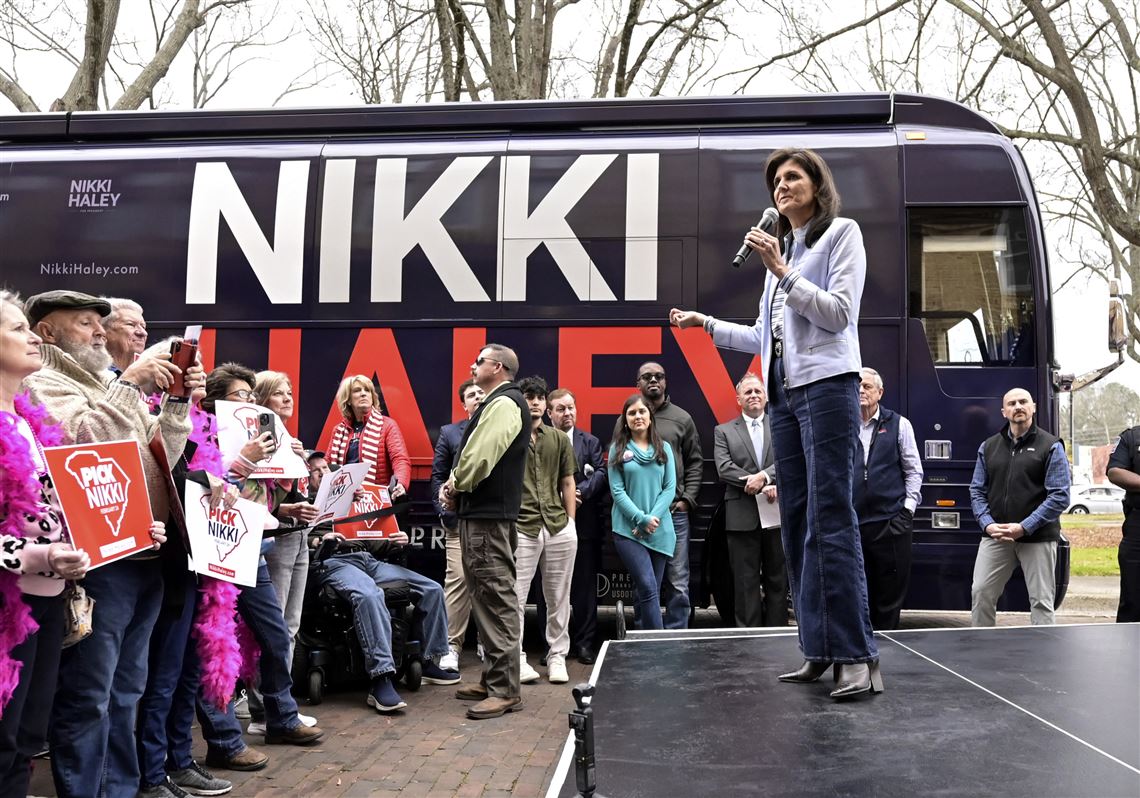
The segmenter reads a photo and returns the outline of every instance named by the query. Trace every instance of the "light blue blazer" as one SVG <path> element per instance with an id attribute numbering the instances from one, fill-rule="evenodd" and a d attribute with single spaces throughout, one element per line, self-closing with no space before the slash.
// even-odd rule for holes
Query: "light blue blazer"
<path id="1" fill-rule="evenodd" d="M 778 282 L 787 294 L 784 310 L 784 368 L 787 388 L 801 387 L 825 378 L 848 373 L 858 373 L 862 365 L 857 327 L 861 300 L 866 274 L 866 257 L 860 228 L 853 220 L 838 216 L 812 247 L 806 248 L 789 235 L 785 243 L 785 260 L 791 269 L 780 282 L 767 271 L 757 321 L 751 326 L 717 320 L 712 332 L 714 343 L 720 347 L 761 354 L 764 370 L 770 369 L 772 353 L 771 325 L 768 316 Z"/>

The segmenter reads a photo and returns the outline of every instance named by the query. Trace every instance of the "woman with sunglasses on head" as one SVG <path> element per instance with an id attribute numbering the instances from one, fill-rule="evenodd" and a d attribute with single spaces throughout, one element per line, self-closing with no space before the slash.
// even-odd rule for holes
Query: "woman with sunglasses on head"
<path id="1" fill-rule="evenodd" d="M 410 483 L 411 464 L 404 438 L 396 421 L 380 411 L 379 395 L 372 381 L 363 375 L 354 375 L 344 379 L 337 390 L 336 401 L 342 413 L 342 419 L 333 432 L 327 459 L 331 466 L 338 467 L 342 465 L 367 461 L 374 463 L 366 478 L 368 483 L 389 486 L 393 477 L 398 481 L 390 494 L 393 500 L 404 496 Z"/>
<path id="2" fill-rule="evenodd" d="M 634 394 L 626 400 L 609 456 L 609 482 L 613 503 L 611 516 L 615 547 L 633 580 L 640 629 L 662 629 L 663 625 L 660 604 L 660 589 L 667 561 L 674 555 L 676 537 L 670 510 L 676 487 L 676 475 L 673 452 L 669 444 L 661 440 L 654 423 L 654 414 L 641 394 Z"/>
<path id="3" fill-rule="evenodd" d="M 775 236 L 753 227 L 744 242 L 761 257 L 766 271 L 759 316 L 753 326 L 728 323 L 694 311 L 670 310 L 670 322 L 681 328 L 701 325 L 718 346 L 762 354 L 770 395 L 771 428 L 779 481 L 782 536 L 804 662 L 798 670 L 778 676 L 783 682 L 814 683 L 834 665 L 838 684 L 829 694 L 836 700 L 883 690 L 877 650 L 870 621 L 866 580 L 853 498 L 853 481 L 862 463 L 858 390 L 861 361 L 857 325 L 866 272 L 866 258 L 860 229 L 854 220 L 838 217 L 840 199 L 830 170 L 823 158 L 812 150 L 788 148 L 773 152 L 765 165 L 766 186 L 779 214 Z"/>
<path id="4" fill-rule="evenodd" d="M 237 603 L 238 611 L 262 651 L 257 665 L 266 716 L 265 743 L 271 744 L 309 745 L 321 739 L 325 733 L 320 729 L 303 723 L 291 691 L 292 685 L 290 652 L 291 644 L 280 603 L 270 580 L 268 567 L 263 556 L 258 565 L 255 587 L 241 587 Z M 222 710 L 205 700 L 198 700 L 198 715 L 207 744 L 207 765 L 232 770 L 257 770 L 265 767 L 269 757 L 246 746 L 242 739 L 242 729 L 236 718 L 232 701 Z M 250 478 L 258 463 L 272 456 L 275 446 L 272 434 L 267 432 L 250 439 L 230 462 L 222 462 L 230 479 L 240 490 L 242 498 L 274 508 L 272 497 L 272 480 Z M 205 396 L 200 403 L 203 411 L 214 415 L 217 401 L 253 401 L 256 378 L 253 370 L 235 363 L 225 363 L 207 374 Z M 270 534 L 263 544 L 262 554 L 273 542 Z"/>

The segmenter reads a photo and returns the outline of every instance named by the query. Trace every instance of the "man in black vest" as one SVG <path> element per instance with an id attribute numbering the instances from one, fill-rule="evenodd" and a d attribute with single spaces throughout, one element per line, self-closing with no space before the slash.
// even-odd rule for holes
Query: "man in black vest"
<path id="1" fill-rule="evenodd" d="M 522 497 L 522 486 L 530 435 L 530 413 L 520 389 L 511 381 L 518 372 L 518 360 L 514 351 L 497 343 L 484 346 L 472 367 L 474 382 L 485 391 L 485 398 L 473 415 L 464 433 L 454 469 L 438 494 L 443 508 L 457 511 L 462 558 L 472 612 L 486 656 L 481 683 L 458 689 L 457 699 L 479 701 L 466 712 L 470 719 L 486 719 L 521 709 L 520 680 L 520 626 L 515 587 L 516 524 Z"/>
<path id="2" fill-rule="evenodd" d="M 1107 469 L 1107 477 L 1111 482 L 1127 491 L 1124 501 L 1125 518 L 1122 527 L 1123 536 L 1118 548 L 1118 561 L 1120 568 L 1120 594 L 1117 623 L 1140 621 L 1140 424 L 1122 432 L 1112 448 Z"/>
<path id="3" fill-rule="evenodd" d="M 1060 531 L 1059 517 L 1069 504 L 1070 472 L 1062 441 L 1034 424 L 1035 405 L 1028 391 L 1017 387 L 1003 396 L 1002 414 L 1008 423 L 1002 430 L 981 444 L 970 488 L 973 513 L 984 534 L 976 557 L 972 588 L 972 625 L 995 626 L 996 603 L 1015 567 L 1020 564 L 1024 574 L 1031 606 L 1031 624 L 1054 624 L 1055 565 Z"/>
<path id="4" fill-rule="evenodd" d="M 862 423 L 859 432 L 864 458 L 863 478 L 854 480 L 854 503 L 860 526 L 861 543 L 867 582 L 871 623 L 875 630 L 896 629 L 909 584 L 914 512 L 921 498 L 923 470 L 912 426 L 908 419 L 880 405 L 884 389 L 881 375 L 874 369 L 863 367 L 860 377 L 860 406 Z"/>

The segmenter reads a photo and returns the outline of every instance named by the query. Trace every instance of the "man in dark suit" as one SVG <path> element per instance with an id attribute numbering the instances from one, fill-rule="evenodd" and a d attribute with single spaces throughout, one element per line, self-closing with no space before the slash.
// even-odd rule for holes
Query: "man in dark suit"
<path id="1" fill-rule="evenodd" d="M 576 406 L 573 394 L 564 387 L 551 392 L 548 397 L 549 413 L 553 426 L 570 436 L 577 464 L 575 476 L 577 507 L 576 519 L 578 546 L 571 586 L 571 650 L 576 650 L 579 661 L 585 664 L 593 664 L 596 654 L 595 639 L 597 624 L 597 576 L 601 563 L 602 545 L 606 528 L 603 519 L 604 497 L 608 495 L 606 467 L 602 445 L 598 438 L 576 427 Z"/>
<path id="2" fill-rule="evenodd" d="M 740 416 L 714 429 L 714 457 L 719 479 L 725 483 L 725 522 L 729 556 L 734 578 L 735 618 L 739 627 L 786 626 L 788 621 L 786 597 L 788 585 L 779 526 L 765 527 L 761 520 L 758 501 L 775 507 L 776 498 L 775 469 L 768 418 L 765 413 L 766 395 L 760 378 L 749 371 L 737 385 L 737 400 L 742 412 Z"/>
<path id="3" fill-rule="evenodd" d="M 450 475 L 468 420 L 483 398 L 484 391 L 470 379 L 459 387 L 458 396 L 468 418 L 456 423 L 441 427 L 434 454 L 431 481 L 432 500 L 445 531 L 446 563 L 444 590 L 449 632 L 449 653 L 440 660 L 440 667 L 446 670 L 459 670 L 459 652 L 462 648 L 470 615 L 471 606 L 465 583 L 458 529 L 458 520 L 455 513 L 443 507 L 439 500 L 440 488 Z"/>

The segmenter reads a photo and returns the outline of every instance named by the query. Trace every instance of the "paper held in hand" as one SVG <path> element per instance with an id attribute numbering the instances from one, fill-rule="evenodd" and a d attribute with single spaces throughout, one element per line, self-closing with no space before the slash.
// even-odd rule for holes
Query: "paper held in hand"
<path id="1" fill-rule="evenodd" d="M 346 539 L 379 539 L 387 537 L 400 530 L 394 515 L 343 523 L 338 520 L 334 522 L 334 531 L 344 535 Z M 362 487 L 363 497 L 357 501 L 353 501 L 349 512 L 338 517 L 352 517 L 378 511 L 392 506 L 388 487 L 365 483 Z"/>
<path id="2" fill-rule="evenodd" d="M 769 503 L 767 496 L 762 491 L 755 496 L 758 508 L 760 520 L 760 525 L 762 529 L 776 528 L 780 526 L 781 520 L 778 501 Z"/>
<path id="3" fill-rule="evenodd" d="M 232 461 L 248 441 L 259 436 L 263 430 L 272 429 L 277 448 L 269 458 L 258 463 L 250 477 L 255 479 L 274 478 L 308 478 L 307 463 L 291 449 L 293 440 L 276 414 L 264 407 L 251 403 L 220 400 L 215 403 L 215 413 L 218 429 L 219 448 L 227 462 Z"/>
<path id="4" fill-rule="evenodd" d="M 335 518 L 349 515 L 354 493 L 359 490 L 372 466 L 372 462 L 367 461 L 346 465 L 325 475 L 322 480 L 314 501 L 318 514 L 310 526 L 315 526 Z"/>
<path id="5" fill-rule="evenodd" d="M 89 554 L 92 569 L 152 548 L 150 529 L 153 519 L 138 443 L 133 440 L 48 448 L 44 450 L 46 461 L 73 545 Z"/>
<path id="6" fill-rule="evenodd" d="M 268 515 L 268 509 L 263 505 L 240 498 L 231 509 L 209 508 L 210 492 L 205 488 L 188 480 L 184 493 L 184 508 L 191 549 L 192 569 L 197 573 L 244 586 L 255 586 L 263 531 Z"/>

